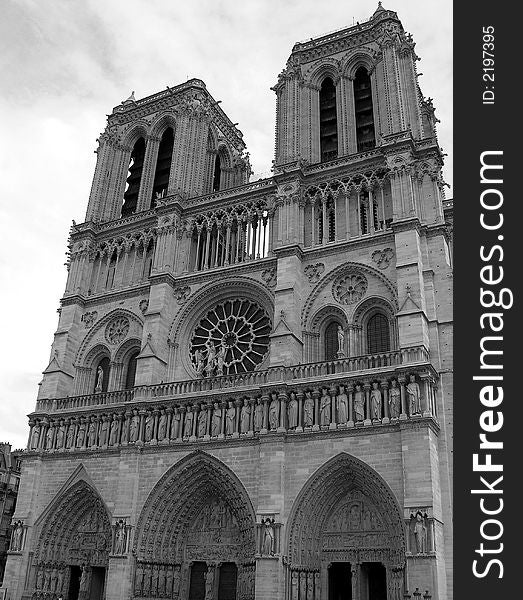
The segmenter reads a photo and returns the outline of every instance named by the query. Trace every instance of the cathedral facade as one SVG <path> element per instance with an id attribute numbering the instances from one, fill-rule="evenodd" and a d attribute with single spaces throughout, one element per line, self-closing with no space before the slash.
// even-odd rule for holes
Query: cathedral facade
<path id="1" fill-rule="evenodd" d="M 297 44 L 276 83 L 276 144 L 272 177 L 253 182 L 244 137 L 197 78 L 136 101 L 134 95 L 114 108 L 98 141 L 97 160 L 85 221 L 71 228 L 67 282 L 50 357 L 31 416 L 16 513 L 17 539 L 9 552 L 3 586 L 9 599 L 122 600 L 160 598 L 183 600 L 441 600 L 452 598 L 452 541 L 451 496 L 452 409 L 451 202 L 443 199 L 442 156 L 436 136 L 434 107 L 418 87 L 414 43 L 395 14 L 380 5 L 369 21 Z"/>

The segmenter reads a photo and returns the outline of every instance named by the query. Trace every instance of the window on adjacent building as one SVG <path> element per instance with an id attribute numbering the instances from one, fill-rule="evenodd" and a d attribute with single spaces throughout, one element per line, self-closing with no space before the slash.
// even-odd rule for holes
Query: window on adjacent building
<path id="1" fill-rule="evenodd" d="M 370 317 L 367 323 L 367 353 L 374 354 L 390 351 L 390 336 L 389 323 L 387 317 L 381 313 L 377 313 Z"/>
<path id="2" fill-rule="evenodd" d="M 121 217 L 127 216 L 136 212 L 139 192 L 142 176 L 145 153 L 145 140 L 141 136 L 136 142 L 131 153 L 123 204 L 121 212 Z"/>
<path id="3" fill-rule="evenodd" d="M 160 141 L 156 166 L 151 203 L 151 207 L 155 207 L 157 198 L 166 195 L 168 188 L 172 159 L 174 144 L 174 134 L 173 130 L 170 126 L 164 132 Z"/>
<path id="4" fill-rule="evenodd" d="M 375 147 L 375 137 L 373 113 L 371 82 L 367 69 L 360 67 L 356 72 L 354 83 L 354 92 L 355 114 L 356 126 L 357 148 L 358 152 L 362 152 Z"/>
<path id="5" fill-rule="evenodd" d="M 322 162 L 329 161 L 337 158 L 338 154 L 337 114 L 336 107 L 336 88 L 331 78 L 327 77 L 322 83 L 319 94 L 319 101 L 320 107 L 319 111 L 320 123 L 320 150 Z"/>

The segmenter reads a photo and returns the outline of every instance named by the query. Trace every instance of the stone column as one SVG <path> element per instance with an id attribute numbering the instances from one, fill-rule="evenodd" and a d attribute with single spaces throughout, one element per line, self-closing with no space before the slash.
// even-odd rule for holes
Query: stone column
<path id="1" fill-rule="evenodd" d="M 385 424 L 390 422 L 389 406 L 388 401 L 388 380 L 381 380 L 380 384 L 382 391 L 383 408 L 384 412 L 384 417 L 382 422 Z"/>
<path id="2" fill-rule="evenodd" d="M 263 395 L 262 397 L 263 409 L 263 421 L 262 428 L 260 432 L 262 434 L 267 433 L 268 431 L 268 408 L 269 396 L 267 395 Z"/>
<path id="3" fill-rule="evenodd" d="M 402 376 L 398 376 L 398 383 L 400 383 L 400 389 L 401 407 L 400 420 L 404 420 L 407 419 L 406 401 L 405 392 L 405 382 L 406 380 L 404 375 L 400 375 Z"/>
<path id="4" fill-rule="evenodd" d="M 280 392 L 278 397 L 280 402 L 280 406 L 279 425 L 277 429 L 278 432 L 286 432 L 286 420 L 287 408 L 286 408 L 288 396 L 285 392 Z"/>
<path id="5" fill-rule="evenodd" d="M 319 390 L 315 390 L 312 392 L 312 396 L 314 400 L 314 423 L 312 429 L 314 431 L 316 431 L 320 429 L 319 422 L 319 398 L 321 394 L 320 394 Z"/>
<path id="6" fill-rule="evenodd" d="M 331 398 L 331 419 L 329 427 L 331 429 L 336 429 L 337 425 L 336 404 L 336 400 L 337 390 L 335 386 L 331 386 L 329 391 Z"/>
<path id="7" fill-rule="evenodd" d="M 296 432 L 302 432 L 303 430 L 303 413 L 304 393 L 300 391 L 296 393 L 296 395 L 298 402 L 298 412 Z"/>
<path id="8" fill-rule="evenodd" d="M 365 402 L 366 418 L 364 421 L 364 425 L 371 425 L 372 423 L 371 419 L 370 400 L 370 394 L 371 384 L 367 382 L 366 381 L 363 386 L 365 397 Z"/>

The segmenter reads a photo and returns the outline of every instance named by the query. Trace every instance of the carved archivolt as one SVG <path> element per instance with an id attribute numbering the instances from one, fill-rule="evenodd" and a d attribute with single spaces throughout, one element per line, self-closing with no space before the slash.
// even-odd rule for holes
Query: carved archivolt
<path id="1" fill-rule="evenodd" d="M 295 501 L 288 522 L 286 546 L 287 559 L 292 568 L 319 568 L 323 552 L 342 552 L 352 555 L 352 561 L 359 562 L 370 555 L 389 567 L 400 568 L 405 564 L 405 544 L 403 518 L 395 496 L 386 483 L 377 472 L 360 460 L 344 452 L 330 460 L 316 471 L 302 489 Z"/>
<path id="2" fill-rule="evenodd" d="M 135 552 L 139 560 L 171 562 L 181 562 L 189 560 L 223 560 L 224 555 L 236 563 L 247 563 L 253 560 L 255 552 L 255 514 L 249 497 L 243 485 L 232 471 L 217 459 L 203 452 L 196 452 L 183 459 L 171 468 L 156 484 L 145 503 L 138 522 L 135 540 Z"/>

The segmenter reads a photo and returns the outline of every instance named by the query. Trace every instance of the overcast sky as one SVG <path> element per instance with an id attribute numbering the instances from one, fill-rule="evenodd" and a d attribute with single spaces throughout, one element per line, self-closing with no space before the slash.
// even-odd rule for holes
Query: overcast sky
<path id="1" fill-rule="evenodd" d="M 41 374 L 47 365 L 66 277 L 64 262 L 70 221 L 83 222 L 95 164 L 95 141 L 105 125 L 105 116 L 134 90 L 137 99 L 194 78 L 200 78 L 234 123 L 240 123 L 256 177 L 269 175 L 274 147 L 275 95 L 271 90 L 295 43 L 369 18 L 377 7 L 375 0 L 185 0 L 3 0 L 0 24 L 0 129 L 3 138 L 0 147 L 0 314 L 3 322 L 0 355 L 0 442 L 10 442 L 14 448 L 24 447 L 27 439 L 27 414 L 33 410 Z M 422 93 L 433 98 L 439 123 L 439 141 L 447 155 L 444 179 L 452 185 L 452 4 L 450 0 L 386 0 L 383 7 L 397 12 L 405 28 L 415 38 Z"/>

